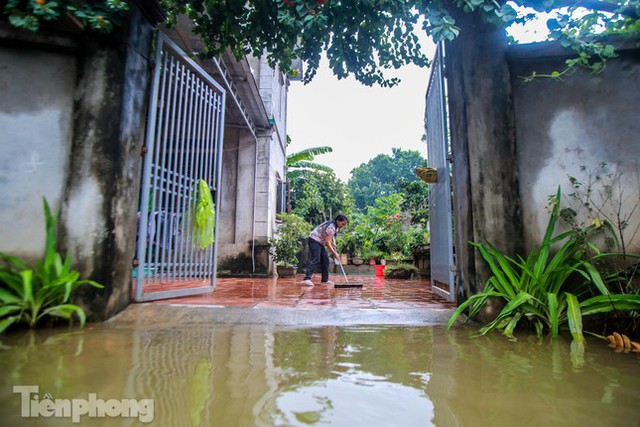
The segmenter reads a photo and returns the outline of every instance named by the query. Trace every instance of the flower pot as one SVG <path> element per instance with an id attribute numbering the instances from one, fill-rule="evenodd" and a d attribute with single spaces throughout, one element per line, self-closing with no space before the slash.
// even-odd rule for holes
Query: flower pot
<path id="1" fill-rule="evenodd" d="M 276 268 L 277 273 L 278 277 L 285 278 L 289 278 L 294 277 L 296 272 L 296 268 L 291 266 L 278 265 Z"/>
<path id="2" fill-rule="evenodd" d="M 352 264 L 358 266 L 364 264 L 364 260 L 362 258 L 356 257 L 354 258 L 352 258 Z"/>

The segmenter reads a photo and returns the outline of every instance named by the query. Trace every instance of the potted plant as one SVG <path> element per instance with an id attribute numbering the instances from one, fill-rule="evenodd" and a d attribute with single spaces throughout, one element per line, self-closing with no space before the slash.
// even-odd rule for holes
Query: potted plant
<path id="1" fill-rule="evenodd" d="M 383 258 L 384 254 L 382 251 L 375 249 L 368 249 L 370 250 L 363 251 L 363 255 L 362 256 L 364 260 L 369 260 L 369 264 L 371 265 L 375 265 L 379 263 L 379 261 Z"/>
<path id="2" fill-rule="evenodd" d="M 419 271 L 417 267 L 411 264 L 401 263 L 397 263 L 399 264 L 388 265 L 384 271 L 384 277 L 391 279 L 410 279 L 414 275 L 418 275 Z"/>
<path id="3" fill-rule="evenodd" d="M 351 260 L 351 261 L 353 265 L 359 266 L 364 264 L 364 260 L 359 251 L 354 252 L 352 259 Z"/>
<path id="4" fill-rule="evenodd" d="M 291 277 L 295 276 L 298 262 L 298 254 L 302 248 L 302 240 L 310 233 L 311 226 L 299 216 L 291 214 L 282 213 L 277 216 L 281 221 L 277 228 L 275 236 L 269 242 L 269 250 L 276 265 L 276 270 L 279 277 Z"/>

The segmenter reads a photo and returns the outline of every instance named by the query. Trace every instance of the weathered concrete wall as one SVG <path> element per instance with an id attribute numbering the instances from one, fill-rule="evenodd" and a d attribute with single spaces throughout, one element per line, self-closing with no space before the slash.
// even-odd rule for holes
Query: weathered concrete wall
<path id="1" fill-rule="evenodd" d="M 512 255 L 522 252 L 522 230 L 514 140 L 514 122 L 509 71 L 506 61 L 506 37 L 503 31 L 482 21 L 479 15 L 455 11 L 456 23 L 465 29 L 455 40 L 448 45 L 446 59 L 452 144 L 455 229 L 458 299 L 459 304 L 481 289 L 489 275 L 489 269 L 480 257 L 467 242 L 489 240 L 507 254 Z"/>
<path id="2" fill-rule="evenodd" d="M 235 215 L 236 202 L 238 195 L 236 190 L 237 184 L 238 162 L 239 129 L 232 129 L 226 128 L 224 136 L 222 173 L 220 187 L 222 192 L 217 221 L 219 222 L 218 235 L 218 253 L 219 259 L 223 259 L 228 255 L 225 250 L 224 245 L 235 244 L 235 228 L 236 224 Z"/>
<path id="3" fill-rule="evenodd" d="M 562 207 L 571 207 L 580 213 L 579 219 L 588 225 L 594 217 L 614 217 L 620 200 L 622 216 L 630 216 L 630 222 L 624 233 L 627 243 L 635 233 L 635 242 L 629 250 L 640 251 L 640 234 L 636 234 L 640 224 L 640 122 L 638 112 L 640 108 L 640 49 L 622 51 L 620 57 L 609 62 L 605 70 L 597 76 L 581 70 L 558 81 L 541 77 L 529 83 L 523 83 L 520 77 L 530 75 L 534 70 L 539 74 L 564 69 L 564 53 L 551 45 L 525 45 L 511 48 L 510 59 L 516 118 L 516 130 L 519 176 L 525 231 L 525 242 L 528 250 L 535 248 L 543 238 L 549 216 L 546 208 L 548 196 L 555 195 L 558 185 L 563 191 Z M 594 186 L 595 206 L 604 205 L 605 212 L 587 213 L 585 207 L 567 197 L 572 192 L 568 176 L 572 176 L 586 183 L 590 173 L 598 172 L 601 178 Z M 611 202 L 602 203 L 603 184 L 614 183 Z M 607 172 L 599 166 L 604 162 L 612 176 L 607 178 Z"/>
<path id="4" fill-rule="evenodd" d="M 260 117 L 264 121 L 270 121 L 272 128 L 256 127 L 256 138 L 245 129 L 229 126 L 225 128 L 225 150 L 223 160 L 222 192 L 218 253 L 219 261 L 218 274 L 225 276 L 270 275 L 274 270 L 268 255 L 267 249 L 268 239 L 272 237 L 276 224 L 277 176 L 284 180 L 286 157 L 286 104 L 288 81 L 280 72 L 270 67 L 265 59 L 248 57 L 252 73 L 244 77 L 255 78 L 260 97 L 268 117 Z M 256 99 L 244 99 L 243 102 L 256 102 Z M 252 112 L 261 109 L 252 107 Z"/>
<path id="5" fill-rule="evenodd" d="M 50 52 L 7 46 L 1 46 L 0 52 L 0 161 L 0 251 L 35 260 L 42 255 L 45 239 L 42 197 L 46 197 L 53 211 L 59 210 L 67 174 L 71 144 L 73 105 L 73 93 L 76 82 L 76 58 L 73 52 L 62 53 Z"/>
<path id="6" fill-rule="evenodd" d="M 84 38 L 83 55 L 75 96 L 76 100 L 72 153 L 61 215 L 62 243 L 66 250 L 77 258 L 76 264 L 83 274 L 105 285 L 105 289 L 85 288 L 79 292 L 81 302 L 90 309 L 93 316 L 99 319 L 107 318 L 121 310 L 131 301 L 132 261 L 134 256 L 138 199 L 145 111 L 150 70 L 148 59 L 151 55 L 152 25 L 134 8 L 128 26 L 115 33 L 111 40 Z"/>
<path id="7" fill-rule="evenodd" d="M 2 47 L 0 53 L 3 57 L 0 82 L 13 84 L 6 92 L 13 95 L 1 100 L 0 126 L 3 130 L 0 158 L 10 172 L 0 184 L 0 200 L 13 202 L 0 206 L 3 220 L 10 219 L 0 230 L 1 250 L 37 258 L 42 254 L 43 235 L 41 197 L 46 195 L 54 209 L 60 208 L 59 244 L 62 252 L 72 256 L 72 267 L 80 271 L 81 276 L 103 283 L 105 289 L 79 288 L 74 301 L 84 307 L 90 319 L 104 319 L 123 309 L 131 301 L 132 261 L 134 256 L 142 142 L 150 67 L 149 62 L 153 26 L 133 1 L 128 22 L 109 36 L 83 33 L 69 41 L 63 36 L 46 33 L 23 32 L 3 26 L 0 36 L 4 46 L 9 42 L 26 48 L 19 50 Z M 22 238 L 14 234 L 19 224 L 10 220 L 18 218 L 28 222 Z M 142 1 L 144 13 L 152 13 L 146 6 L 157 7 L 157 1 Z"/>

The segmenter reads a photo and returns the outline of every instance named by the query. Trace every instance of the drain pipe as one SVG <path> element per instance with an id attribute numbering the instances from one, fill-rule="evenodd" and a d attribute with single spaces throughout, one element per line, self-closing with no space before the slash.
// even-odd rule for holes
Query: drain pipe
<path id="1" fill-rule="evenodd" d="M 256 270 L 255 255 L 255 233 L 256 211 L 257 188 L 258 152 L 258 139 L 257 137 L 253 140 L 255 141 L 255 145 L 254 173 L 253 205 L 252 230 L 252 268 L 252 272 L 254 275 Z"/>

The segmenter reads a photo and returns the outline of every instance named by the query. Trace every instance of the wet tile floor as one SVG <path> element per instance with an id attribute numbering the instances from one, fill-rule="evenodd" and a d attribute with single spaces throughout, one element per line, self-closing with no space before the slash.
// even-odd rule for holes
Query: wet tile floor
<path id="1" fill-rule="evenodd" d="M 297 308 L 402 309 L 441 308 L 454 308 L 455 304 L 447 301 L 432 291 L 430 280 L 421 279 L 411 280 L 387 279 L 373 276 L 349 276 L 349 283 L 363 283 L 363 288 L 335 288 L 331 285 L 319 284 L 319 278 L 314 278 L 315 286 L 311 287 L 300 284 L 304 275 L 298 275 L 294 278 L 218 278 L 215 290 L 206 294 L 154 301 L 158 304 L 171 304 L 204 305 L 230 307 L 293 307 Z M 339 283 L 345 282 L 332 275 L 331 279 Z"/>

